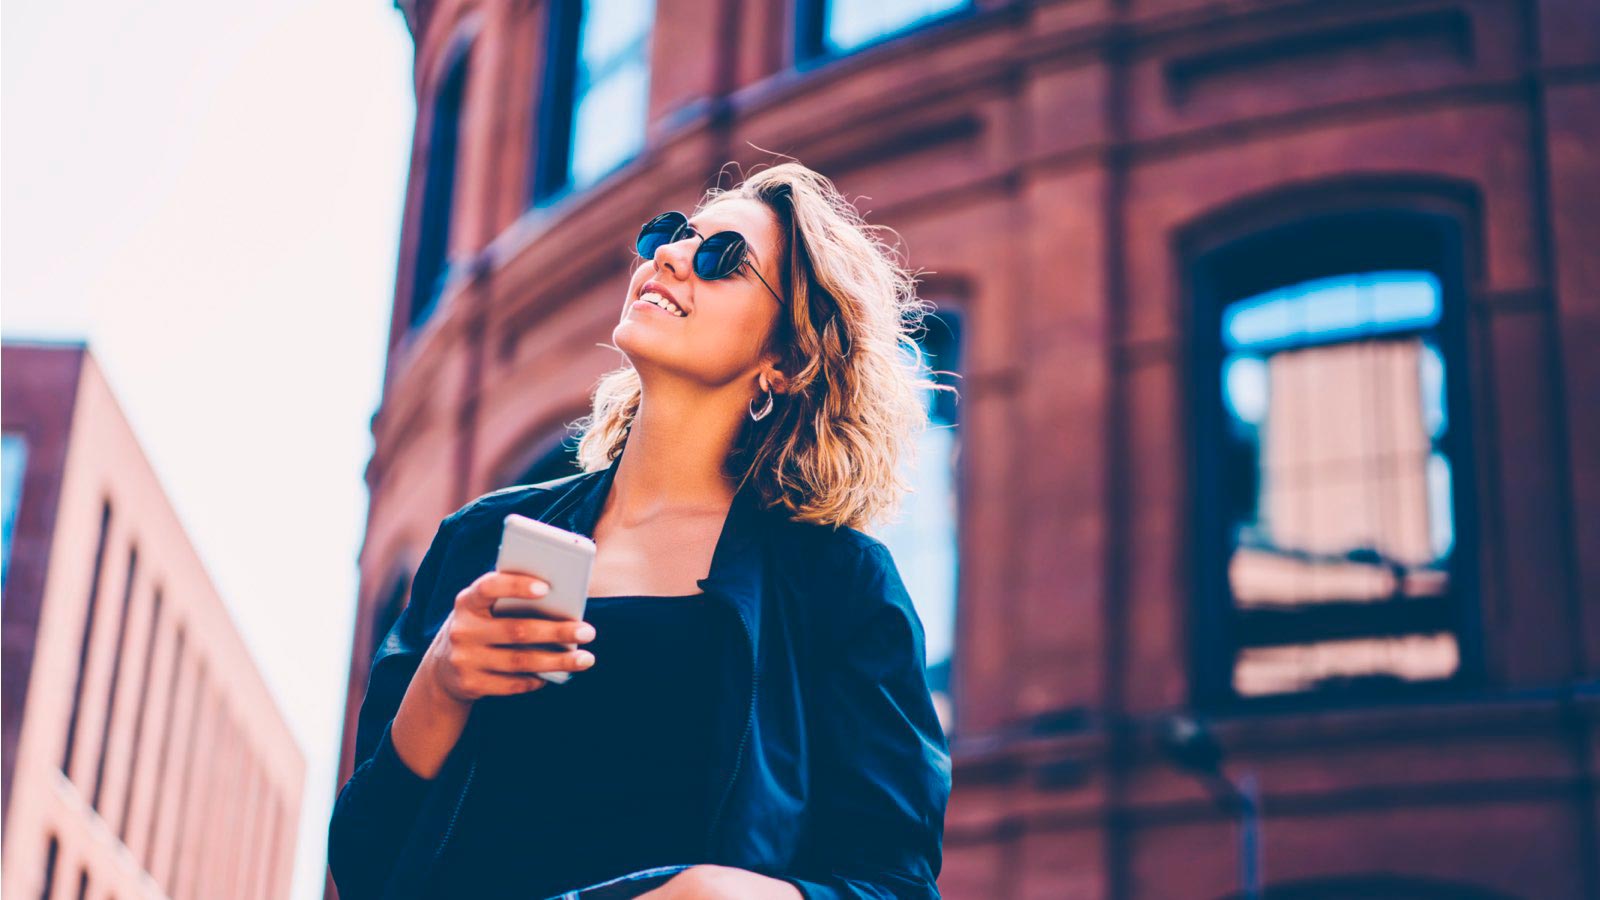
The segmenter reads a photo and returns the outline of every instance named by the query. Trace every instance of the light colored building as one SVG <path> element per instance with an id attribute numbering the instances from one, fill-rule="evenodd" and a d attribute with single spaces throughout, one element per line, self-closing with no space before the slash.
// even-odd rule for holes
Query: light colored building
<path id="1" fill-rule="evenodd" d="M 87 346 L 80 343 L 7 342 L 3 348 L 4 515 L 4 842 L 0 890 L 6 897 L 279 899 L 288 895 L 304 780 L 302 754 Z"/>

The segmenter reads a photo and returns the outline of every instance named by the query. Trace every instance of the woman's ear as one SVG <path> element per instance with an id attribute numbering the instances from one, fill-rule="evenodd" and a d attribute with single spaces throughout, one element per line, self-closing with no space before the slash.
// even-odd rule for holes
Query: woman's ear
<path id="1" fill-rule="evenodd" d="M 758 387 L 765 386 L 769 388 L 776 394 L 782 394 L 787 393 L 788 383 L 786 376 L 770 364 L 763 368 L 758 376 Z"/>

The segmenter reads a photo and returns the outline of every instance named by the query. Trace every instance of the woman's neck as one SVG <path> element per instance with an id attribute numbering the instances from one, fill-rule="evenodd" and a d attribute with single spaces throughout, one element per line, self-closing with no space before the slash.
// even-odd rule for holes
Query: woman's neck
<path id="1" fill-rule="evenodd" d="M 728 508 L 735 493 L 735 483 L 722 470 L 733 447 L 741 424 L 737 410 L 724 403 L 709 402 L 703 393 L 695 398 L 663 397 L 658 393 L 643 398 L 628 434 L 625 447 L 605 506 L 625 526 L 638 524 L 663 513 L 712 512 Z"/>

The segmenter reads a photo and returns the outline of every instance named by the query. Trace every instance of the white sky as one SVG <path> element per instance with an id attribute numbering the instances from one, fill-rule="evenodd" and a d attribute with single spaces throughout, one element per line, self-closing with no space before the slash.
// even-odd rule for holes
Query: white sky
<path id="1" fill-rule="evenodd" d="M 400 14 L 387 0 L 346 2 L 173 0 L 160 4 L 77 0 L 7 0 L 0 29 L 0 327 L 6 337 L 86 338 L 308 758 L 293 898 L 321 897 L 327 822 L 333 794 L 356 589 L 356 559 L 368 500 L 361 472 L 372 447 L 368 421 L 378 402 L 414 109 L 410 88 L 412 43 Z"/>

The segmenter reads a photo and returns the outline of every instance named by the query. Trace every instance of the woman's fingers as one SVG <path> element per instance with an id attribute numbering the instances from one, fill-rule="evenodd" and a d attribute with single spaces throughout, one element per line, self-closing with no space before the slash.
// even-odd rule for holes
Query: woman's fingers
<path id="1" fill-rule="evenodd" d="M 502 674 L 523 674 L 556 671 L 578 671 L 589 668 L 594 663 L 594 655 L 586 650 L 562 650 L 527 648 L 511 648 L 489 647 L 483 651 L 483 668 L 488 672 Z"/>
<path id="2" fill-rule="evenodd" d="M 548 593 L 548 584 L 537 577 L 491 570 L 457 593 L 455 605 L 430 652 L 435 654 L 441 683 L 450 695 L 469 703 L 481 696 L 525 693 L 547 684 L 535 672 L 580 671 L 594 665 L 594 655 L 586 650 L 566 648 L 595 639 L 595 628 L 583 621 L 492 615 L 493 602 L 504 597 L 540 598 Z"/>
<path id="3" fill-rule="evenodd" d="M 548 682 L 534 674 L 508 674 L 492 672 L 480 672 L 471 676 L 474 693 L 480 696 L 501 696 L 527 693 L 545 686 Z"/>
<path id="4" fill-rule="evenodd" d="M 547 594 L 549 589 L 548 583 L 534 576 L 492 570 L 483 574 L 457 594 L 455 608 L 484 616 L 490 615 L 490 610 L 495 601 L 503 597 L 521 597 L 535 599 L 541 598 Z"/>
<path id="5" fill-rule="evenodd" d="M 461 622 L 457 628 L 457 638 L 492 646 L 542 644 L 581 644 L 593 640 L 596 633 L 593 625 L 577 620 L 564 620 L 518 617 L 468 617 L 468 621 Z"/>

